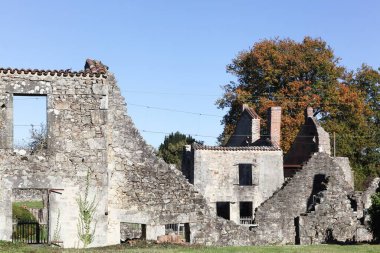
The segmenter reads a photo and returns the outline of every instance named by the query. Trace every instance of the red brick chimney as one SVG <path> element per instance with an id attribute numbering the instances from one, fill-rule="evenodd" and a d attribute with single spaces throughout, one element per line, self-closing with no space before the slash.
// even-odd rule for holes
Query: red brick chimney
<path id="1" fill-rule="evenodd" d="M 269 125 L 268 125 L 270 133 L 270 139 L 273 145 L 276 146 L 280 146 L 281 136 L 281 107 L 272 107 L 268 109 L 268 115 L 269 113 L 268 121 Z"/>
<path id="2" fill-rule="evenodd" d="M 307 121 L 308 117 L 313 117 L 314 114 L 313 109 L 312 107 L 307 107 L 307 109 L 305 111 L 305 124 Z"/>

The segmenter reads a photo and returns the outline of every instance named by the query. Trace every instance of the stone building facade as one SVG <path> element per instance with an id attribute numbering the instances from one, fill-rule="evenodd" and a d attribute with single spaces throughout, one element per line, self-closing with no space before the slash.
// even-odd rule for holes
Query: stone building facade
<path id="1" fill-rule="evenodd" d="M 283 170 L 282 151 L 279 147 L 281 114 L 281 108 L 275 107 L 269 109 L 270 139 L 263 139 L 260 135 L 260 119 L 254 110 L 244 104 L 241 116 L 238 122 L 234 133 L 225 146 L 204 146 L 195 144 L 191 147 L 187 146 L 184 153 L 182 170 L 184 174 L 199 192 L 205 197 L 210 208 L 215 214 L 226 219 L 231 220 L 238 224 L 253 226 L 254 210 L 258 206 L 272 195 L 284 183 Z"/>

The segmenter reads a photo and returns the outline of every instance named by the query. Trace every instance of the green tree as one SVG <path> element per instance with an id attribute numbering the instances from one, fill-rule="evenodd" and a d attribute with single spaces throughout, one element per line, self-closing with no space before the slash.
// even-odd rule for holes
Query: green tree
<path id="1" fill-rule="evenodd" d="M 372 135 L 373 127 L 369 120 L 373 115 L 373 108 L 369 102 L 367 90 L 355 82 L 361 83 L 360 75 L 353 73 L 348 73 L 346 69 L 339 65 L 339 58 L 335 56 L 333 50 L 321 39 L 314 39 L 306 36 L 301 43 L 290 39 L 276 39 L 264 40 L 254 44 L 249 50 L 240 52 L 231 64 L 227 65 L 227 71 L 237 77 L 237 82 L 231 82 L 224 86 L 225 95 L 217 101 L 218 108 L 230 108 L 223 120 L 224 130 L 219 139 L 222 145 L 233 132 L 237 121 L 240 116 L 242 104 L 246 103 L 255 109 L 262 118 L 266 120 L 266 110 L 272 106 L 281 106 L 283 111 L 281 132 L 282 136 L 281 145 L 285 152 L 289 149 L 304 119 L 304 109 L 308 106 L 313 107 L 316 115 L 326 130 L 331 133 L 336 131 L 337 141 L 337 155 L 348 156 L 355 166 L 356 170 L 360 172 L 364 170 L 361 160 L 366 156 L 363 152 L 369 145 L 368 136 Z"/>
<path id="2" fill-rule="evenodd" d="M 363 145 L 357 147 L 356 159 L 354 160 L 356 169 L 355 172 L 357 175 L 356 179 L 357 179 L 359 185 L 361 184 L 365 185 L 374 177 L 380 175 L 380 151 L 379 147 L 380 139 L 380 69 L 376 70 L 367 65 L 363 64 L 360 68 L 347 74 L 346 80 L 351 86 L 360 90 L 365 96 L 365 101 L 370 108 L 370 113 L 366 115 L 366 119 L 367 127 L 357 131 L 357 135 L 356 137 L 363 141 Z M 358 141 L 354 144 L 358 145 Z"/>
<path id="3" fill-rule="evenodd" d="M 171 133 L 167 136 L 165 136 L 164 142 L 160 145 L 158 151 L 158 155 L 163 158 L 165 162 L 170 164 L 174 164 L 179 168 L 180 168 L 182 160 L 182 155 L 183 149 L 185 145 L 193 144 L 194 142 L 202 144 L 204 142 L 198 141 L 197 141 L 192 137 L 189 135 L 187 136 L 177 131 L 178 132 L 172 133 Z"/>
<path id="4" fill-rule="evenodd" d="M 374 237 L 374 240 L 378 242 L 380 241 L 380 192 L 376 192 L 372 197 L 371 196 L 372 204 L 368 211 L 370 216 L 370 227 Z"/>

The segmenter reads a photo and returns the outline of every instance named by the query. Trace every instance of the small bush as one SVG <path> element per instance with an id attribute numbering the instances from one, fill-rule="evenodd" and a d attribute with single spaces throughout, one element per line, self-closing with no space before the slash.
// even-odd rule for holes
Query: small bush
<path id="1" fill-rule="evenodd" d="M 12 206 L 12 218 L 17 220 L 19 222 L 37 222 L 36 218 L 33 216 L 31 212 L 30 212 L 26 209 L 20 206 L 15 203 L 13 203 Z"/>
<path id="2" fill-rule="evenodd" d="M 376 192 L 371 198 L 372 202 L 372 204 L 368 211 L 370 216 L 370 224 L 371 230 L 373 234 L 374 238 L 375 241 L 379 242 L 380 240 L 380 192 Z"/>

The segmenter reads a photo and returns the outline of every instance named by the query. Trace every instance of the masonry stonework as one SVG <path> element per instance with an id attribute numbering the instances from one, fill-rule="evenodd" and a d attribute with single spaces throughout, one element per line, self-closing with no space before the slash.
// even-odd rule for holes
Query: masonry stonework
<path id="1" fill-rule="evenodd" d="M 79 210 L 77 200 L 83 194 L 87 184 L 86 179 L 89 172 L 89 200 L 95 199 L 97 204 L 94 220 L 96 227 L 93 243 L 89 246 L 102 246 L 120 243 L 120 222 L 144 224 L 146 239 L 156 240 L 157 236 L 165 233 L 165 224 L 187 223 L 190 231 L 189 241 L 207 244 L 239 244 L 239 240 L 228 242 L 226 236 L 219 231 L 213 231 L 211 224 L 219 224 L 211 214 L 202 195 L 182 176 L 181 172 L 170 166 L 156 156 L 154 149 L 145 143 L 130 118 L 126 113 L 125 102 L 113 76 L 99 62 L 88 60 L 84 72 L 4 69 L 0 69 L 1 136 L 0 141 L 0 240 L 11 240 L 12 232 L 12 190 L 17 189 L 43 189 L 49 192 L 50 237 L 54 234 L 56 222 L 61 224 L 59 239 L 64 247 L 82 247 L 77 235 L 77 227 Z M 31 154 L 13 150 L 13 98 L 15 94 L 30 95 L 44 95 L 47 99 L 47 150 L 41 154 Z M 235 225 L 235 230 L 242 229 Z M 211 238 L 208 233 L 215 234 Z"/>
<path id="2" fill-rule="evenodd" d="M 84 71 L 0 69 L 0 240 L 12 240 L 12 203 L 19 197 L 11 193 L 23 190 L 46 192 L 49 204 L 48 209 L 50 242 L 56 229 L 56 223 L 61 224 L 59 239 L 64 247 L 82 247 L 77 230 L 79 211 L 77 200 L 89 187 L 89 199 L 97 202 L 93 222 L 96 226 L 93 243 L 89 247 L 117 244 L 126 237 L 120 237 L 126 223 L 140 224 L 144 231 L 140 232 L 150 241 L 165 233 L 165 225 L 178 223 L 185 224 L 188 242 L 206 245 L 245 245 L 273 243 L 312 243 L 321 243 L 330 237 L 339 241 L 352 240 L 362 224 L 357 222 L 363 216 L 353 211 L 348 195 L 358 203 L 361 195 L 351 191 L 350 184 L 340 180 L 349 177 L 349 173 L 344 177 L 340 163 L 329 156 L 326 143 L 322 143 L 307 165 L 289 181 L 283 185 L 282 162 L 282 152 L 276 145 L 252 145 L 266 140 L 246 141 L 246 147 L 195 147 L 186 153 L 195 159 L 188 166 L 206 165 L 211 170 L 182 173 L 157 157 L 153 148 L 145 143 L 126 111 L 126 104 L 114 77 L 101 62 L 87 60 Z M 44 152 L 31 154 L 13 149 L 13 99 L 14 95 L 36 95 L 47 96 L 47 148 Z M 256 228 L 250 231 L 249 227 L 238 225 L 236 210 L 231 213 L 234 221 L 226 220 L 215 215 L 212 202 L 222 200 L 230 195 L 234 202 L 251 201 L 257 209 L 255 215 Z M 237 162 L 252 165 L 252 186 L 237 186 Z M 210 186 L 199 185 L 197 180 L 210 181 Z M 227 167 L 216 166 L 216 160 L 222 161 Z M 249 125 L 251 132 L 258 128 L 256 123 Z M 295 217 L 299 221 L 295 227 Z M 225 181 L 216 184 L 216 180 Z"/>

